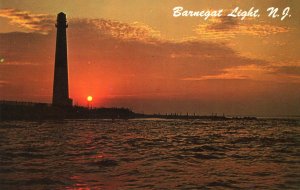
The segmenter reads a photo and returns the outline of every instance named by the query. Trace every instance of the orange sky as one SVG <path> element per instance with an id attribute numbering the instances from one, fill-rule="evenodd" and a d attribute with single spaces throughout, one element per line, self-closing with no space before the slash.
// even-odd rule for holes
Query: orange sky
<path id="1" fill-rule="evenodd" d="M 62 11 L 67 14 L 69 27 L 67 31 L 70 90 L 70 95 L 76 104 L 87 105 L 86 96 L 93 95 L 93 106 L 106 107 L 129 107 L 135 111 L 148 113 L 185 112 L 204 114 L 219 113 L 242 115 L 300 115 L 300 66 L 299 41 L 300 6 L 296 0 L 292 1 L 238 1 L 218 0 L 164 1 L 130 0 L 125 2 L 121 0 L 85 1 L 76 0 L 60 1 L 39 1 L 29 0 L 19 1 L 0 1 L 0 99 L 9 100 L 51 102 L 55 46 L 55 18 L 57 13 Z M 176 5 L 192 10 L 216 10 L 222 8 L 226 11 L 237 6 L 248 9 L 254 6 L 261 9 L 261 17 L 257 19 L 249 19 L 241 20 L 229 17 L 212 18 L 207 20 L 199 18 L 174 18 L 171 11 Z M 277 6 L 281 9 L 291 6 L 291 17 L 283 21 L 267 18 L 265 10 L 271 6 Z"/>

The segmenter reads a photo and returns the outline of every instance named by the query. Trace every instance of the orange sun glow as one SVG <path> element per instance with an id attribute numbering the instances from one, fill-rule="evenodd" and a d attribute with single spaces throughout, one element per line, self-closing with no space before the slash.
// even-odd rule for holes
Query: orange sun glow
<path id="1" fill-rule="evenodd" d="M 88 96 L 87 99 L 88 102 L 90 102 L 94 99 L 93 98 L 92 96 Z"/>

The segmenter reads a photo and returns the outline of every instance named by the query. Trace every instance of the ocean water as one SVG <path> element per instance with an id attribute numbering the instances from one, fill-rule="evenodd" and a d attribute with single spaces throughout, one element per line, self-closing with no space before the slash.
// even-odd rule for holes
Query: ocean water
<path id="1" fill-rule="evenodd" d="M 84 120 L 40 121 L 35 122 L 23 121 L 0 122 L 0 190 L 26 189 L 169 189 L 300 189 L 300 120 L 279 120 L 263 119 L 255 121 L 230 120 L 225 121 L 185 120 L 164 120 L 146 119 L 144 120 L 122 120 L 118 121 L 100 120 Z"/>

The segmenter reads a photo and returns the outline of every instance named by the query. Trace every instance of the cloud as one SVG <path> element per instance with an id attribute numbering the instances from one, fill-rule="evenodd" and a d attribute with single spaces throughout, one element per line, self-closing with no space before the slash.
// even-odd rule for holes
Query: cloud
<path id="1" fill-rule="evenodd" d="M 10 83 L 8 82 L 10 81 L 1 80 L 0 81 L 0 87 L 2 87 Z"/>
<path id="2" fill-rule="evenodd" d="M 225 74 L 211 75 L 204 76 L 197 78 L 185 78 L 182 80 L 189 81 L 193 81 L 210 80 L 244 80 L 249 78 L 247 76 L 239 75 L 234 75 L 227 73 L 223 73 Z"/>
<path id="3" fill-rule="evenodd" d="M 14 32 L 9 33 L 0 33 L 0 53 L 1 57 L 5 60 L 0 66 L 11 65 L 37 65 L 53 63 L 54 52 L 55 42 L 55 35 L 52 33 L 47 34 L 47 35 L 39 33 L 32 33 Z"/>
<path id="4" fill-rule="evenodd" d="M 88 21 L 93 24 L 101 31 L 112 36 L 113 37 L 125 40 L 131 40 L 150 41 L 155 40 L 160 38 L 161 35 L 159 31 L 155 30 L 149 26 L 145 24 L 137 22 L 131 23 L 132 24 L 123 23 L 115 21 L 100 19 L 93 19 Z"/>
<path id="5" fill-rule="evenodd" d="M 28 11 L 23 11 L 15 9 L 0 9 L 0 17 L 8 18 L 9 19 L 11 24 L 16 25 L 23 28 L 28 30 L 37 32 L 44 33 L 48 32 L 53 24 L 54 17 L 50 15 L 46 14 L 34 14 Z"/>
<path id="6" fill-rule="evenodd" d="M 245 65 L 232 67 L 223 69 L 219 74 L 211 75 L 206 75 L 198 77 L 190 78 L 184 78 L 181 80 L 192 81 L 211 80 L 236 80 L 255 79 L 255 77 L 253 77 L 253 73 L 257 74 L 257 73 L 261 72 L 265 72 L 265 66 L 264 64 L 260 65 L 254 65 L 248 64 L 250 65 Z"/>
<path id="7" fill-rule="evenodd" d="M 296 83 L 300 83 L 300 65 L 293 65 L 289 66 L 270 66 L 270 70 L 271 69 L 269 73 L 278 77 L 282 80 L 282 79 L 286 79 L 284 80 Z"/>
<path id="8" fill-rule="evenodd" d="M 289 75 L 300 76 L 300 66 L 282 66 L 278 67 L 275 67 L 273 73 L 278 74 L 285 74 Z"/>
<path id="9" fill-rule="evenodd" d="M 230 48 L 223 44 L 201 41 L 185 41 L 177 42 L 165 40 L 161 37 L 159 32 L 146 25 L 138 23 L 129 24 L 120 22 L 102 19 L 70 19 L 68 31 L 69 53 L 70 61 L 74 61 L 78 67 L 85 63 L 92 63 L 89 67 L 106 64 L 110 64 L 109 68 L 115 67 L 117 71 L 123 68 L 123 72 L 129 75 L 132 71 L 138 75 L 142 74 L 145 76 L 166 77 L 164 70 L 168 70 L 168 77 L 176 79 L 191 77 L 196 77 L 222 73 L 223 69 L 237 66 L 253 64 L 265 64 L 263 60 L 251 59 L 243 57 Z M 35 33 L 13 33 L 1 34 L 0 43 L 0 52 L 6 60 L 6 64 L 22 65 L 29 64 L 53 64 L 54 57 L 55 35 L 53 20 L 52 26 L 47 35 Z"/>
<path id="10" fill-rule="evenodd" d="M 256 24 L 252 23 L 249 23 L 245 21 L 240 21 L 231 17 L 224 16 L 217 18 L 211 19 L 208 21 L 197 26 L 194 31 L 197 33 L 202 40 L 226 40 L 242 35 L 252 36 L 263 37 L 280 33 L 285 33 L 290 31 L 291 29 L 288 27 L 269 25 L 271 24 L 261 23 Z"/>
<path id="11" fill-rule="evenodd" d="M 119 38 L 125 40 L 132 40 L 151 41 L 160 38 L 160 32 L 143 23 L 135 22 L 130 24 L 121 22 L 103 19 L 68 19 L 71 25 L 75 24 L 76 26 L 81 27 L 81 25 L 84 25 L 83 29 L 87 30 L 87 25 L 90 25 L 89 29 L 92 29 L 100 31 L 104 34 L 109 35 L 115 38 Z M 34 14 L 28 11 L 23 11 L 15 9 L 0 9 L 0 17 L 8 18 L 11 24 L 16 25 L 25 29 L 29 31 L 43 33 L 47 33 L 52 30 L 55 22 L 55 16 L 46 14 Z"/>
<path id="12" fill-rule="evenodd" d="M 104 19 L 70 19 L 69 24 L 78 32 L 88 32 L 98 38 L 105 38 L 107 39 L 112 38 L 127 41 L 129 40 L 147 42 L 149 43 L 154 41 L 161 40 L 161 35 L 159 31 L 155 30 L 149 26 L 145 24 L 136 22 L 132 23 L 124 23 L 116 21 Z"/>

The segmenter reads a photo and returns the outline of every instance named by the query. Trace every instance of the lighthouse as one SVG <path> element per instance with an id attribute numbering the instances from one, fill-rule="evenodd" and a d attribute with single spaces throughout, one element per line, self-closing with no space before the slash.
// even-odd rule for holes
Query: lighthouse
<path id="1" fill-rule="evenodd" d="M 55 60 L 54 73 L 53 94 L 52 101 L 52 105 L 55 106 L 62 106 L 60 107 L 72 106 L 72 99 L 69 98 L 68 79 L 68 70 L 67 49 L 67 41 L 66 30 L 68 26 L 67 23 L 66 16 L 67 15 L 62 12 L 57 15 L 57 22 L 56 26 L 57 30 L 56 43 Z"/>

